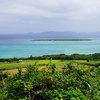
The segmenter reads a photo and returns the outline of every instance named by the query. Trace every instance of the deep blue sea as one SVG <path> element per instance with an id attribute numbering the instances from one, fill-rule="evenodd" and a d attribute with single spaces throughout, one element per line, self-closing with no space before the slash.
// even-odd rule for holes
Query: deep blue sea
<path id="1" fill-rule="evenodd" d="M 30 55 L 35 56 L 47 55 L 54 54 L 76 54 L 74 53 L 83 54 L 87 54 L 100 53 L 100 39 L 94 39 L 91 41 L 32 41 L 28 40 L 18 41 L 6 41 L 4 40 L 0 41 L 0 58 L 5 58 L 20 57 L 29 57 Z"/>

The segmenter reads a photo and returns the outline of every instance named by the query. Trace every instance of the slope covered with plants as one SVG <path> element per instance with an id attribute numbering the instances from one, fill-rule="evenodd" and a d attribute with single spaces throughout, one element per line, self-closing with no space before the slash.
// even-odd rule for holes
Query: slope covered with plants
<path id="1" fill-rule="evenodd" d="M 0 100 L 100 100 L 100 67 L 91 67 L 87 68 L 84 66 L 78 67 L 78 64 L 69 63 L 60 70 L 57 69 L 55 64 L 53 64 L 50 62 L 47 67 L 41 70 L 38 70 L 38 68 L 37 64 L 35 64 L 32 66 L 28 66 L 26 70 L 23 74 L 21 69 L 18 69 L 18 73 L 11 76 L 6 73 L 0 73 Z"/>

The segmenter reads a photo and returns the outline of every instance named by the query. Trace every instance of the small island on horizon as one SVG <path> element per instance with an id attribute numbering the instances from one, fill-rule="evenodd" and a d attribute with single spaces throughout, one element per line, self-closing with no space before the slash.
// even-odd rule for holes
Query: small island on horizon
<path id="1" fill-rule="evenodd" d="M 92 39 L 62 39 L 58 38 L 60 39 L 35 39 L 31 41 L 92 41 Z"/>

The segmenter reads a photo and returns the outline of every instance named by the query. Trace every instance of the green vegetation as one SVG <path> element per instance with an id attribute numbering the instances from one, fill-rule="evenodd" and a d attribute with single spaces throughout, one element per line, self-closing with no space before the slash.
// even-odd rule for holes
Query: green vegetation
<path id="1" fill-rule="evenodd" d="M 89 63 L 89 60 L 100 60 L 100 53 L 96 53 L 94 54 L 86 54 L 88 55 L 82 54 L 76 54 L 68 55 L 62 54 L 48 55 L 38 56 L 34 56 L 30 55 L 32 56 L 25 58 L 15 58 L 17 57 L 11 58 L 0 58 L 0 62 L 17 62 L 17 63 L 21 60 L 51 60 L 49 59 L 56 60 L 87 60 Z"/>
<path id="2" fill-rule="evenodd" d="M 26 68 L 26 72 L 23 73 L 21 68 L 18 68 L 18 73 L 13 75 L 14 76 L 9 76 L 8 73 L 4 73 L 0 72 L 0 100 L 100 100 L 100 66 L 98 67 L 94 67 L 96 66 L 90 67 L 80 66 L 75 62 L 67 63 L 67 65 L 64 65 L 61 70 L 58 70 L 56 65 L 53 62 L 52 64 L 52 60 L 49 60 L 48 63 L 47 67 L 41 70 L 39 70 L 38 62 L 35 62 L 34 65 L 31 65 Z M 85 62 L 83 61 L 79 61 L 83 63 Z"/>
<path id="3" fill-rule="evenodd" d="M 48 66 L 49 60 L 22 60 L 19 62 L 0 62 L 0 70 L 16 69 L 17 68 L 24 68 L 30 65 L 34 65 L 36 61 L 37 63 L 37 65 L 40 66 Z M 96 61 L 90 60 L 88 63 L 87 60 L 51 60 L 51 63 L 55 64 L 57 66 L 62 66 L 67 65 L 67 64 L 72 62 L 76 63 L 80 65 L 91 66 L 97 66 L 98 65 L 99 67 L 100 61 L 98 60 Z"/>
<path id="4" fill-rule="evenodd" d="M 96 54 L 83 55 L 79 54 L 67 55 L 63 54 L 57 55 L 47 55 L 36 57 L 31 56 L 27 58 L 7 58 L 9 59 L 1 58 L 0 61 L 0 100 L 100 100 L 100 53 L 96 53 Z M 5 74 L 4 70 L 11 69 L 13 69 L 16 68 L 18 69 L 18 73 L 12 74 L 6 72 Z M 24 67 L 26 68 L 24 72 L 23 73 L 22 68 Z M 41 68 L 43 69 L 40 69 L 41 66 L 46 66 Z"/>
<path id="5" fill-rule="evenodd" d="M 0 69 L 4 70 L 9 69 L 19 68 L 26 67 L 29 65 L 34 65 L 36 61 L 38 65 L 41 66 L 47 66 L 50 59 L 52 59 L 52 63 L 53 63 L 57 66 L 63 66 L 71 62 L 75 62 L 82 65 L 92 66 L 96 66 L 96 67 L 100 66 L 100 53 L 94 53 L 96 54 L 91 54 L 87 55 L 79 54 L 65 55 L 66 54 L 51 55 L 47 55 L 35 57 L 34 58 L 31 54 L 31 56 L 27 58 L 14 58 L 16 57 L 12 58 L 0 58 Z"/>

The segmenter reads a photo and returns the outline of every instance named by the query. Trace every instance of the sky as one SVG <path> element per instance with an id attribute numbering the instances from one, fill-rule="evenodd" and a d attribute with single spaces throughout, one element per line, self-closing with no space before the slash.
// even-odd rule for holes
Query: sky
<path id="1" fill-rule="evenodd" d="M 100 0 L 0 0 L 0 34 L 13 33 L 11 34 L 20 33 L 26 33 L 31 32 L 35 33 L 49 31 L 65 31 L 84 32 L 99 32 L 100 30 Z"/>

